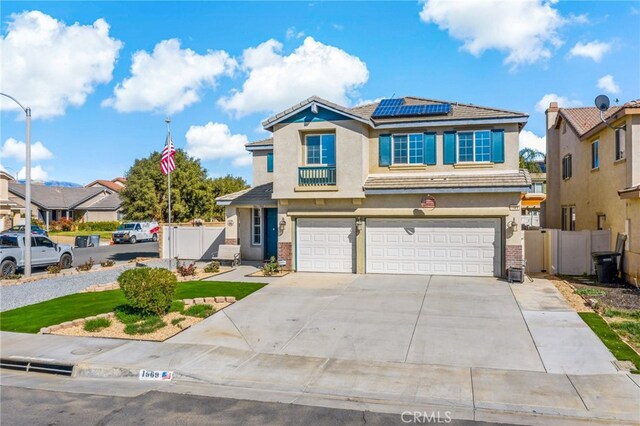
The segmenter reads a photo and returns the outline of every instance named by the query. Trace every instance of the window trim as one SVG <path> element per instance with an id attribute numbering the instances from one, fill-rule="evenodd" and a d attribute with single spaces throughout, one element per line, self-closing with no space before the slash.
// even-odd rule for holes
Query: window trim
<path id="1" fill-rule="evenodd" d="M 262 246 L 262 228 L 263 230 L 262 221 L 263 223 L 262 216 L 262 208 L 258 207 L 252 208 L 251 225 L 251 246 Z M 256 235 L 256 225 L 257 227 L 258 232 Z M 258 219 L 258 223 L 256 224 L 256 219 Z M 256 237 L 258 238 L 256 243 Z M 257 211 L 257 216 L 255 215 Z"/>
<path id="2" fill-rule="evenodd" d="M 425 159 L 425 146 L 424 133 L 416 132 L 411 133 L 399 133 L 391 134 L 391 165 L 404 165 L 408 166 L 415 165 L 424 165 Z M 399 162 L 395 162 L 395 140 L 396 136 L 407 136 L 406 144 L 407 142 L 407 163 Z M 411 156 L 410 151 L 411 153 L 410 144 L 411 142 L 410 137 L 413 135 L 417 135 L 421 137 L 422 143 L 422 161 L 414 163 L 410 162 Z"/>
<path id="3" fill-rule="evenodd" d="M 626 132 L 626 128 L 623 127 L 615 129 L 614 135 L 614 155 L 615 161 L 617 161 L 625 159 Z M 622 134 L 624 137 L 619 136 Z"/>
<path id="4" fill-rule="evenodd" d="M 591 142 L 591 170 L 598 170 L 599 168 L 599 139 L 597 139 Z M 595 146 L 595 151 L 594 149 Z"/>
<path id="5" fill-rule="evenodd" d="M 456 132 L 456 164 L 493 164 L 492 157 L 492 138 L 491 133 L 492 129 L 477 129 L 475 130 L 465 130 Z M 485 160 L 479 161 L 476 160 L 476 132 L 487 132 L 489 135 L 489 160 Z M 460 134 L 465 134 L 470 132 L 473 136 L 472 147 L 473 161 L 460 161 Z"/>
<path id="6" fill-rule="evenodd" d="M 566 154 L 562 159 L 562 179 L 566 181 L 567 180 L 569 180 L 572 176 L 572 154 Z"/>
<path id="7" fill-rule="evenodd" d="M 322 163 L 322 154 L 323 140 L 322 136 L 328 135 L 332 135 L 334 138 L 333 145 L 334 143 L 334 163 L 337 162 L 336 155 L 336 133 L 332 132 L 321 132 L 317 133 L 316 132 L 312 133 L 308 133 L 304 135 L 304 143 L 305 147 L 304 158 L 304 165 L 312 167 L 316 166 L 319 167 L 329 167 L 337 165 L 335 164 L 328 164 Z M 320 163 L 309 163 L 308 152 L 309 152 L 308 147 L 308 136 L 320 136 Z"/>

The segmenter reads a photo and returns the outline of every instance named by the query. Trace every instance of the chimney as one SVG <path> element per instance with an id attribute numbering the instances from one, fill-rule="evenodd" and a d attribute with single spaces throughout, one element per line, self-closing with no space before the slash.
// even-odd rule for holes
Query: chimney
<path id="1" fill-rule="evenodd" d="M 559 110 L 557 102 L 551 102 L 547 111 L 550 112 L 557 112 Z"/>

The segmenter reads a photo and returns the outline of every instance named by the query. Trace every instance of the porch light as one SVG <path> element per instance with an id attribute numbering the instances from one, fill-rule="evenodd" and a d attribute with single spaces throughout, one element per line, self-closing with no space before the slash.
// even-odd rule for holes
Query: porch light
<path id="1" fill-rule="evenodd" d="M 279 229 L 281 235 L 283 233 L 286 226 L 286 221 L 283 217 L 279 223 Z"/>
<path id="2" fill-rule="evenodd" d="M 511 229 L 513 232 L 517 232 L 518 228 L 518 225 L 515 219 L 515 217 L 508 225 Z"/>

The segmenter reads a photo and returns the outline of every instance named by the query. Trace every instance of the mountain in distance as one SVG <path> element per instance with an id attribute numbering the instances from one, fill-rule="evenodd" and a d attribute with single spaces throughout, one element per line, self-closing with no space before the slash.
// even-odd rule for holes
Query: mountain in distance
<path id="1" fill-rule="evenodd" d="M 32 184 L 37 185 L 51 186 L 64 187 L 82 187 L 83 185 L 71 182 L 59 181 L 54 180 L 51 180 L 47 181 L 43 181 L 45 182 L 39 181 L 32 181 Z M 25 181 L 26 180 L 19 180 L 18 182 L 24 185 Z"/>

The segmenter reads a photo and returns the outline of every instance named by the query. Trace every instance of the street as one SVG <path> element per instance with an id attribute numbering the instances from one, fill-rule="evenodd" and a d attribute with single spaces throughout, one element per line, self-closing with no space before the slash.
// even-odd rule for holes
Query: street
<path id="1" fill-rule="evenodd" d="M 84 248 L 74 248 L 74 258 L 73 267 L 77 266 L 88 261 L 91 257 L 96 264 L 107 260 L 122 261 L 128 261 L 139 257 L 143 257 L 147 258 L 151 257 L 155 258 L 159 257 L 159 246 L 157 242 L 142 242 L 134 244 L 122 244 Z"/>
<path id="2" fill-rule="evenodd" d="M 321 425 L 396 425 L 429 423 L 424 415 L 421 420 L 414 420 L 414 413 L 392 414 L 268 402 L 264 402 L 151 391 L 133 397 L 111 396 L 94 393 L 74 393 L 3 386 L 0 398 L 1 408 L 0 420 L 3 424 L 20 425 L 68 425 L 122 425 L 129 424 L 152 425 L 271 425 L 302 425 L 306 424 Z M 435 416 L 430 423 L 442 423 L 456 426 L 477 425 L 490 425 L 490 423 L 458 420 L 448 420 L 443 412 L 439 422 L 435 421 Z"/>

